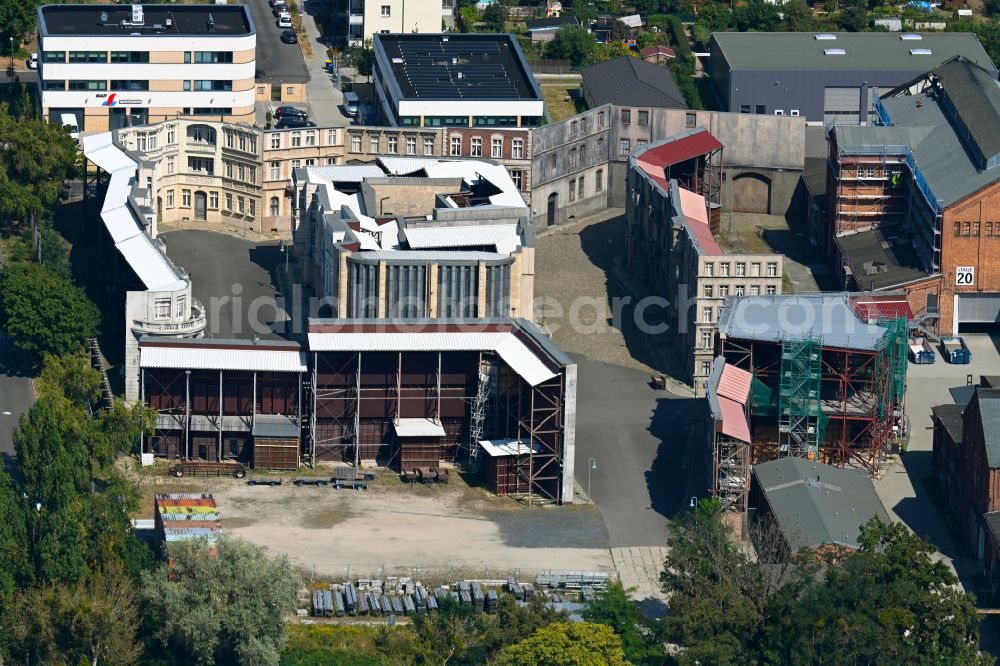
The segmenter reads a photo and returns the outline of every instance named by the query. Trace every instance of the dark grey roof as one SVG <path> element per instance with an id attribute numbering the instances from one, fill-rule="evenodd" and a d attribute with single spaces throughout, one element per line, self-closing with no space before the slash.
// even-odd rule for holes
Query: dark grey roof
<path id="1" fill-rule="evenodd" d="M 1000 389 L 994 389 L 978 388 L 976 394 L 979 407 L 980 422 L 982 429 L 985 448 L 989 467 L 993 468 L 1000 467 Z"/>
<path id="2" fill-rule="evenodd" d="M 786 540 L 793 551 L 805 548 L 814 548 L 824 544 L 837 544 L 858 549 L 859 527 L 875 516 L 888 523 L 890 519 L 867 474 L 861 470 L 837 468 L 802 458 L 786 457 L 769 462 L 755 465 L 752 471 L 755 483 L 759 484 Z"/>
<path id="3" fill-rule="evenodd" d="M 995 511 L 984 513 L 982 517 L 989 531 L 996 542 L 1000 543 L 1000 511 Z"/>
<path id="4" fill-rule="evenodd" d="M 973 33 L 921 33 L 842 32 L 837 33 L 715 32 L 711 39 L 718 44 L 729 66 L 734 70 L 857 70 L 862 71 L 883 70 L 921 73 L 932 69 L 955 55 L 961 55 L 995 72 L 997 72 L 985 50 Z M 843 49 L 844 54 L 826 55 L 826 49 Z M 918 34 L 921 39 L 903 39 L 903 34 Z M 833 35 L 836 39 L 817 39 L 817 34 Z M 931 53 L 910 53 L 915 49 L 928 49 Z"/>
<path id="5" fill-rule="evenodd" d="M 670 71 L 667 67 L 651 63 L 636 57 L 623 56 L 609 61 L 593 65 L 582 70 L 583 85 L 594 106 L 611 103 L 623 106 L 665 108 L 687 108 L 683 95 L 671 75 Z"/>
<path id="6" fill-rule="evenodd" d="M 207 5 L 157 4 L 143 5 L 144 26 L 122 26 L 122 21 L 130 21 L 132 17 L 132 6 L 128 4 L 60 4 L 43 6 L 38 9 L 38 27 L 42 36 L 76 36 L 129 37 L 134 33 L 140 33 L 145 37 L 165 36 L 170 37 L 184 36 L 229 37 L 254 34 L 255 28 L 247 5 Z M 101 17 L 102 12 L 107 15 L 107 21 L 102 24 Z M 213 29 L 209 31 L 209 16 L 213 23 Z M 172 24 L 170 28 L 166 27 L 168 19 Z"/>
<path id="7" fill-rule="evenodd" d="M 827 157 L 806 157 L 804 162 L 803 175 L 803 181 L 807 190 L 814 198 L 824 195 L 826 190 L 827 162 Z"/>
<path id="8" fill-rule="evenodd" d="M 949 403 L 932 407 L 932 413 L 953 440 L 958 443 L 962 443 L 963 429 L 963 413 L 965 409 L 965 404 L 953 404 Z"/>
<path id="9" fill-rule="evenodd" d="M 861 289 L 874 291 L 907 284 L 928 277 L 928 273 L 923 267 L 911 243 L 902 234 L 901 230 L 895 227 L 882 227 L 877 229 L 836 237 L 835 241 L 855 280 Z"/>
<path id="10" fill-rule="evenodd" d="M 526 19 L 525 23 L 528 31 L 553 30 L 566 26 L 579 26 L 576 16 L 570 15 L 564 16 L 533 19 Z"/>
<path id="11" fill-rule="evenodd" d="M 254 437 L 273 438 L 298 438 L 301 433 L 301 428 L 292 418 L 278 415 L 257 415 L 254 419 L 252 434 Z"/>
<path id="12" fill-rule="evenodd" d="M 949 99 L 954 106 L 959 117 L 971 134 L 971 138 L 986 159 L 1000 152 L 1000 94 L 994 74 L 962 58 L 955 58 L 934 70 L 934 74 L 939 78 Z"/>

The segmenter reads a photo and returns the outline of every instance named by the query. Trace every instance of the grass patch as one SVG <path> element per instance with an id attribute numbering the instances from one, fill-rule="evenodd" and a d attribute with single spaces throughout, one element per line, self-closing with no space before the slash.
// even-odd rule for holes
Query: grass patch
<path id="1" fill-rule="evenodd" d="M 346 520 L 348 516 L 346 512 L 331 508 L 324 508 L 308 511 L 304 516 L 301 523 L 302 527 L 309 529 L 328 529 Z"/>
<path id="2" fill-rule="evenodd" d="M 569 84 L 563 83 L 556 85 L 543 85 L 541 88 L 544 100 L 554 123 L 576 114 L 585 108 L 578 96 L 579 84 Z"/>
<path id="3" fill-rule="evenodd" d="M 414 651 L 416 639 L 409 627 L 401 626 L 392 628 L 384 627 L 334 625 L 288 625 L 287 630 L 289 639 L 281 658 L 280 666 L 377 666 L 408 663 Z"/>

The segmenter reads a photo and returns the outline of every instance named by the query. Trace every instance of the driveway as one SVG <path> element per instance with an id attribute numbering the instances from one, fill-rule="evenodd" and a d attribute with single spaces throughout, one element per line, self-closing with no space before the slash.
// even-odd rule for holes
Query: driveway
<path id="1" fill-rule="evenodd" d="M 34 402 L 34 394 L 30 379 L 21 363 L 21 354 L 13 347 L 5 336 L 0 336 L 0 454 L 6 467 L 11 470 L 17 460 L 12 439 L 13 433 L 22 414 L 28 411 Z"/>
<path id="2" fill-rule="evenodd" d="M 272 13 L 268 0 L 246 0 L 246 4 L 251 10 L 257 31 L 257 49 L 256 54 L 257 80 L 272 83 L 306 83 L 309 77 L 300 48 L 294 44 L 283 44 L 280 40 L 280 35 L 285 29 L 277 27 L 276 19 Z"/>

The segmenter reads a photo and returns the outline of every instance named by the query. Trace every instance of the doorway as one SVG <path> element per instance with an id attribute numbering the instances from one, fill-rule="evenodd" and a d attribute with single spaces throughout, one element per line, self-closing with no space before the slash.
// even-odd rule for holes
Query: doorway
<path id="1" fill-rule="evenodd" d="M 195 191 L 195 219 L 205 221 L 207 214 L 207 196 L 205 192 L 201 191 Z"/>
<path id="2" fill-rule="evenodd" d="M 548 196 L 547 203 L 547 226 L 553 226 L 556 222 L 556 215 L 558 199 L 558 193 L 553 192 Z"/>

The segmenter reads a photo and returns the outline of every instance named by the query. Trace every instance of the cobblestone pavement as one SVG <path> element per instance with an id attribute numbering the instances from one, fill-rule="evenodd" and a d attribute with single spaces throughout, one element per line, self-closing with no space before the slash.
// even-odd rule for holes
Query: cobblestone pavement
<path id="1" fill-rule="evenodd" d="M 659 577 L 668 551 L 666 547 L 641 546 L 635 547 L 611 548 L 611 555 L 614 566 L 621 582 L 626 589 L 635 588 L 633 596 L 648 606 L 665 605 L 666 597 L 660 588 Z"/>

